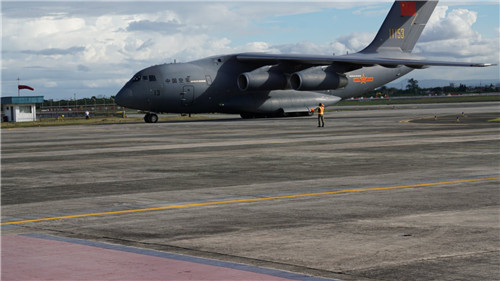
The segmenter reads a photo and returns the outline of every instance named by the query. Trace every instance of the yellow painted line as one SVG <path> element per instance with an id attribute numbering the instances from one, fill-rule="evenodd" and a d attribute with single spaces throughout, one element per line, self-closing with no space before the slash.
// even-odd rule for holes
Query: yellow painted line
<path id="1" fill-rule="evenodd" d="M 449 181 L 426 183 L 408 185 L 366 188 L 349 189 L 323 192 L 300 194 L 277 196 L 257 198 L 240 199 L 221 201 L 195 203 L 180 205 L 165 206 L 139 209 L 103 212 L 72 215 L 25 220 L 18 221 L 6 222 L 0 223 L 0 225 L 7 225 L 22 224 L 26 223 L 56 220 L 76 218 L 110 215 L 144 212 L 163 210 L 184 208 L 204 206 L 240 203 L 254 202 L 271 200 L 284 199 L 298 198 L 346 193 L 357 192 L 374 191 L 409 188 L 427 187 L 439 185 L 486 181 L 500 179 L 500 175 L 496 177 L 492 177 L 472 179 L 455 180 Z"/>

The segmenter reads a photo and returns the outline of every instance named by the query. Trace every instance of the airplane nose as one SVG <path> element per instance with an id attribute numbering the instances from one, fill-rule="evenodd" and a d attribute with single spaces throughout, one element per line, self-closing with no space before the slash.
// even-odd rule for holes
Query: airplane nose
<path id="1" fill-rule="evenodd" d="M 123 87 L 117 94 L 115 97 L 115 101 L 117 105 L 127 107 L 129 107 L 132 101 L 132 99 L 131 101 L 133 95 L 131 90 L 126 87 Z"/>

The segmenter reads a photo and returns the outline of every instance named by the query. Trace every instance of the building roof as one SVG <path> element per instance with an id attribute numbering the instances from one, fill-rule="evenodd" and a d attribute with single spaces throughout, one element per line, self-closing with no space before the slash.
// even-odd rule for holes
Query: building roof
<path id="1" fill-rule="evenodd" d="M 42 96 L 20 96 L 18 97 L 2 97 L 1 100 L 1 104 L 32 104 L 43 103 L 44 99 L 44 97 Z"/>

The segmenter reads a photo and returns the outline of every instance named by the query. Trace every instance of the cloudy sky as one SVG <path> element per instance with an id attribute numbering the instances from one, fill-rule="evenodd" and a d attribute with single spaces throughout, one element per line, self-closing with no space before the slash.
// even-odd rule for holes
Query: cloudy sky
<path id="1" fill-rule="evenodd" d="M 188 1 L 177 2 L 165 1 L 49 1 L 1 1 L 2 18 L 1 81 L 2 96 L 17 95 L 17 77 L 24 84 L 35 88 L 34 92 L 23 90 L 23 95 L 43 95 L 47 99 L 65 99 L 98 96 L 113 96 L 132 75 L 141 69 L 152 65 L 176 61 L 184 62 L 213 55 L 252 51 L 257 52 L 319 54 L 341 54 L 359 51 L 371 42 L 391 6 L 393 1 L 372 1 L 356 2 L 327 1 L 307 2 L 289 1 L 285 2 L 249 1 L 236 2 Z M 414 52 L 431 59 L 499 63 L 499 1 L 440 1 Z M 404 78 L 427 79 L 448 79 L 458 82 L 462 79 L 499 79 L 499 66 L 482 69 L 433 67 L 425 70 L 415 71 Z"/>

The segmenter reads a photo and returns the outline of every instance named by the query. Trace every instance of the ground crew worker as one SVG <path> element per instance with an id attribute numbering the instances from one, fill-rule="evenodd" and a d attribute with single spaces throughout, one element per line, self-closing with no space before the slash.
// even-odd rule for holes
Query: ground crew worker
<path id="1" fill-rule="evenodd" d="M 318 107 L 316 109 L 312 109 L 312 111 L 317 111 L 318 115 L 318 127 L 324 127 L 324 104 L 320 103 Z"/>

